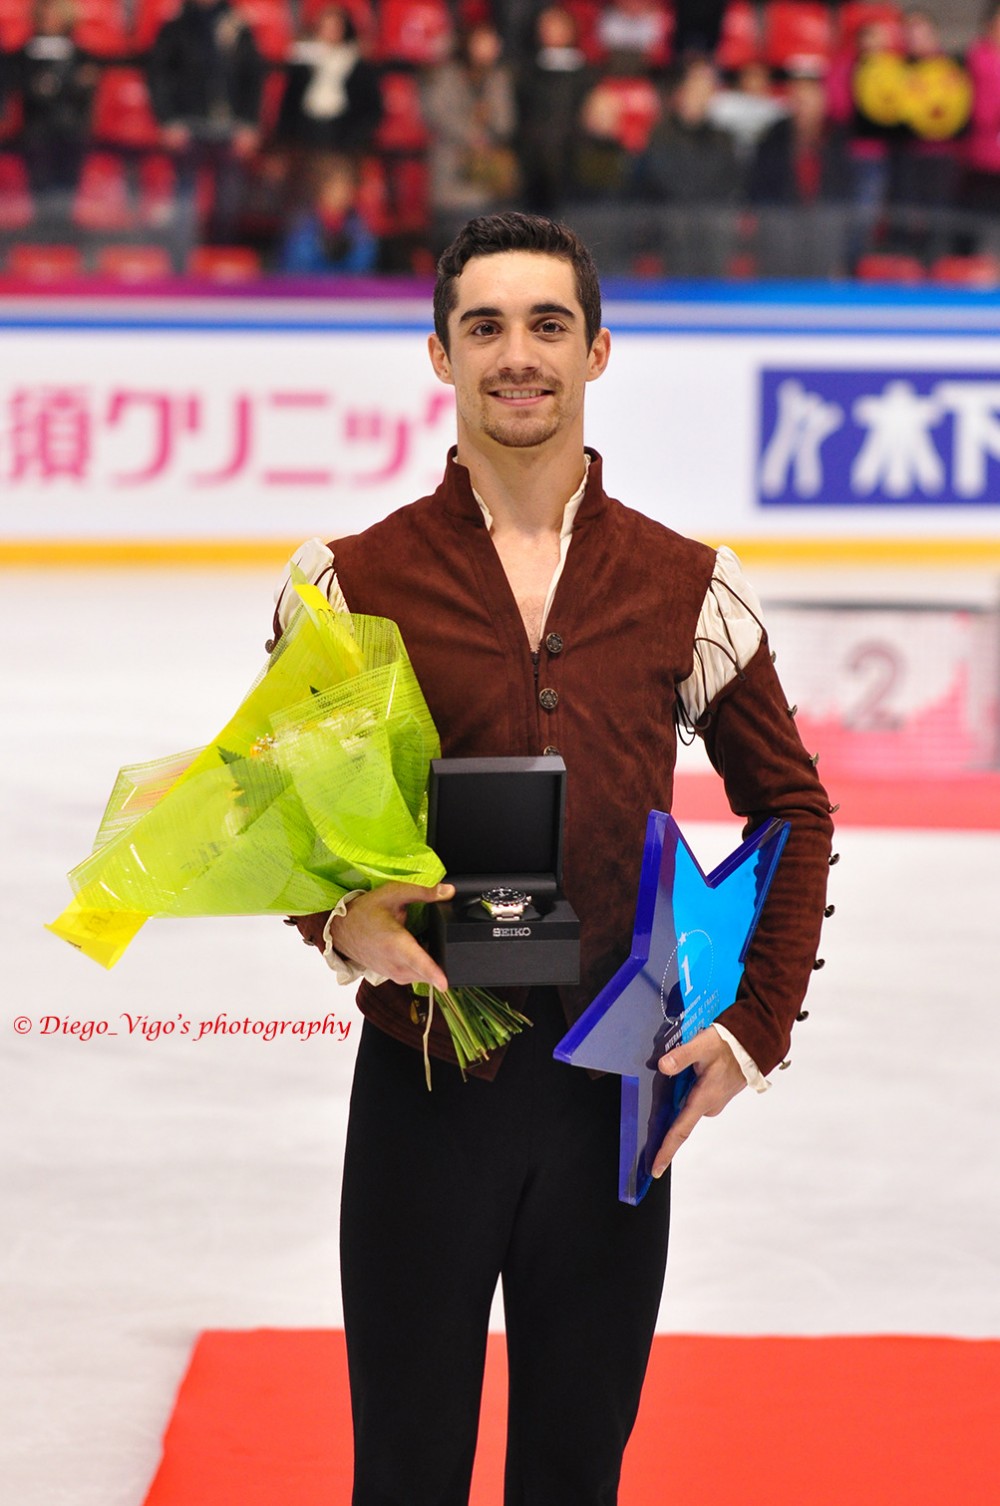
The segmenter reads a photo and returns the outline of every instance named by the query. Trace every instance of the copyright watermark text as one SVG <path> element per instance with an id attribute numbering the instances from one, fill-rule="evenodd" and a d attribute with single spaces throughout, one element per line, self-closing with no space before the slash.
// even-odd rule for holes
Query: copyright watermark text
<path id="1" fill-rule="evenodd" d="M 304 1019 L 232 1017 L 224 1010 L 209 1018 L 191 1018 L 179 1013 L 175 1017 L 161 1018 L 143 1014 L 123 1013 L 112 1019 L 78 1019 L 68 1016 L 51 1014 L 35 1017 L 22 1014 L 13 1019 L 13 1029 L 18 1035 L 69 1036 L 84 1042 L 94 1039 L 119 1036 L 134 1037 L 150 1042 L 171 1036 L 186 1037 L 196 1042 L 204 1038 L 229 1036 L 254 1037 L 266 1042 L 281 1038 L 296 1038 L 303 1041 L 317 1037 L 346 1042 L 351 1028 L 351 1021 L 341 1019 L 331 1012 L 320 1018 Z"/>

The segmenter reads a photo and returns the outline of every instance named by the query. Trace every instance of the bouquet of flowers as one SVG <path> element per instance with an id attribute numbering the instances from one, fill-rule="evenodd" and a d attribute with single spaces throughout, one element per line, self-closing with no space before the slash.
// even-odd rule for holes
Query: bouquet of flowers
<path id="1" fill-rule="evenodd" d="M 75 898 L 49 929 L 110 969 L 148 918 L 257 914 L 306 915 L 334 907 L 346 893 L 394 880 L 429 886 L 441 881 L 444 865 L 426 843 L 427 779 L 430 760 L 441 752 L 437 733 L 396 625 L 387 619 L 335 613 L 319 589 L 300 578 L 293 581 L 300 603 L 269 661 L 231 719 L 209 746 L 120 770 L 90 853 L 68 876 Z M 528 1021 L 514 1009 L 477 988 L 436 993 L 462 1068 L 505 1042 Z M 436 996 L 431 990 L 424 1044 L 429 1083 L 427 1039 Z"/>

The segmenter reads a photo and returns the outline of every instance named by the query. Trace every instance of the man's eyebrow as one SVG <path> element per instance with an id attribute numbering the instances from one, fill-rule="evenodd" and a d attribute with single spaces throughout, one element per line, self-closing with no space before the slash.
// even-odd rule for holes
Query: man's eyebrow
<path id="1" fill-rule="evenodd" d="M 532 315 L 559 315 L 570 320 L 574 320 L 576 316 L 573 310 L 557 303 L 543 303 L 534 305 L 531 310 Z"/>
<path id="2" fill-rule="evenodd" d="M 547 303 L 534 304 L 529 311 L 532 316 L 551 315 L 558 315 L 572 321 L 577 317 L 573 310 L 557 303 Z M 503 317 L 503 312 L 500 308 L 485 306 L 480 306 L 468 310 L 461 314 L 459 320 L 460 324 L 480 319 Z"/>

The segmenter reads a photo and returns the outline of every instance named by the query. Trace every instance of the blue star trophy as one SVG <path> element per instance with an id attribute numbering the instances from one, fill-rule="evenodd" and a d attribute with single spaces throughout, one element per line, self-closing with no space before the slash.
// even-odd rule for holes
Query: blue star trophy
<path id="1" fill-rule="evenodd" d="M 659 1058 L 712 1023 L 735 1000 L 750 942 L 789 831 L 789 823 L 774 819 L 762 825 L 706 878 L 672 816 L 653 810 L 648 819 L 630 957 L 554 1049 L 555 1058 L 570 1064 L 621 1075 L 621 1104 L 619 1200 L 637 1205 L 651 1184 L 650 1171 L 656 1152 L 695 1080 L 693 1067 L 670 1079 L 656 1069 Z"/>

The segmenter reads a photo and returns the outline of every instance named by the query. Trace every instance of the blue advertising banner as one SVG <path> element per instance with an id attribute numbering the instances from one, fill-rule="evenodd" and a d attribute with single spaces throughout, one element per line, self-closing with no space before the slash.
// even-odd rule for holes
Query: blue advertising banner
<path id="1" fill-rule="evenodd" d="M 1000 506 L 1000 372 L 978 372 L 869 369 L 764 369 L 760 373 L 758 458 L 755 501 L 762 507 L 871 505 Z"/>

